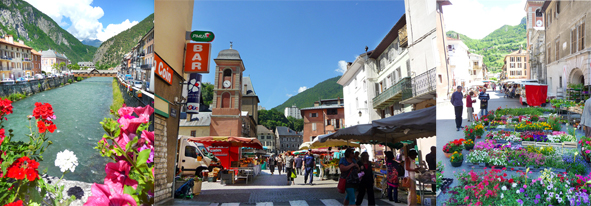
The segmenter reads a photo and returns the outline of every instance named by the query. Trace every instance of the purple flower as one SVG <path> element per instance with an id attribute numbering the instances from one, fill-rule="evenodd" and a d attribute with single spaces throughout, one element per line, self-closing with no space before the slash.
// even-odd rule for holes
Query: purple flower
<path id="1" fill-rule="evenodd" d="M 516 201 L 520 204 L 523 204 L 523 201 L 520 199 L 519 199 Z"/>
<path id="2" fill-rule="evenodd" d="M 526 191 L 522 188 L 520 188 L 520 193 L 524 193 Z"/>
<path id="3" fill-rule="evenodd" d="M 536 199 L 540 199 L 541 197 L 538 193 L 535 197 Z"/>
<path id="4" fill-rule="evenodd" d="M 537 204 L 539 203 L 539 200 L 535 199 L 537 200 L 534 200 L 534 203 Z"/>

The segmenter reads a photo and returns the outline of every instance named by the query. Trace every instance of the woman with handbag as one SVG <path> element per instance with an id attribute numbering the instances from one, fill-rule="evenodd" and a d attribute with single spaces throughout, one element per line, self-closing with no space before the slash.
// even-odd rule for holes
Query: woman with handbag
<path id="1" fill-rule="evenodd" d="M 410 150 L 406 158 L 405 163 L 405 168 L 407 172 L 403 181 L 403 185 L 407 187 L 409 191 L 408 196 L 408 204 L 409 206 L 416 205 L 417 200 L 416 189 L 416 183 L 415 172 L 417 171 L 416 167 L 415 160 L 418 154 L 415 150 Z"/>
<path id="2" fill-rule="evenodd" d="M 387 174 L 386 179 L 387 177 L 388 190 L 388 195 L 389 201 L 393 201 L 396 203 L 401 203 L 398 199 L 398 190 L 399 184 L 398 175 L 399 177 L 398 171 L 396 167 L 399 167 L 398 163 L 394 160 L 394 156 L 392 151 L 387 151 L 385 152 L 386 158 Z"/>
<path id="3" fill-rule="evenodd" d="M 348 148 L 345 152 L 344 157 L 340 159 L 339 164 L 339 168 L 341 172 L 341 176 L 339 180 L 338 187 L 340 191 L 343 187 L 346 193 L 346 197 L 343 203 L 344 206 L 348 206 L 350 202 L 351 203 L 355 203 L 355 189 L 359 183 L 359 179 L 358 175 L 359 167 L 356 162 L 354 158 L 354 148 Z"/>
<path id="4" fill-rule="evenodd" d="M 294 168 L 294 162 L 295 164 L 294 158 L 291 152 L 286 152 L 286 159 L 285 164 L 286 170 L 285 172 L 287 176 L 287 184 L 290 185 L 294 184 L 295 186 L 294 178 L 292 178 L 292 175 L 295 173 Z"/>
<path id="5" fill-rule="evenodd" d="M 374 187 L 374 178 L 373 169 L 370 161 L 369 160 L 369 155 L 366 151 L 360 154 L 360 160 L 358 163 L 360 170 L 363 174 L 360 181 L 359 186 L 359 190 L 356 202 L 356 205 L 361 205 L 366 192 L 368 197 L 368 205 L 375 205 L 375 201 L 373 189 Z"/>

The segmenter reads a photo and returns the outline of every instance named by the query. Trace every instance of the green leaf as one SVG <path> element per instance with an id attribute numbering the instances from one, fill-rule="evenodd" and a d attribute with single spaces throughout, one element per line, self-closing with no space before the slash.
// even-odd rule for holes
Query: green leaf
<path id="1" fill-rule="evenodd" d="M 137 167 L 139 168 L 143 166 L 145 166 L 147 169 L 147 161 L 149 157 L 151 150 L 149 149 L 143 149 L 139 154 L 137 158 Z"/>
<path id="2" fill-rule="evenodd" d="M 133 187 L 126 185 L 124 187 L 124 191 L 123 191 L 125 194 L 134 195 L 136 192 L 135 188 L 134 190 Z"/>
<path id="3" fill-rule="evenodd" d="M 120 148 L 118 147 L 114 149 L 114 151 L 117 155 L 118 156 L 122 156 L 124 153 L 124 151 Z"/>

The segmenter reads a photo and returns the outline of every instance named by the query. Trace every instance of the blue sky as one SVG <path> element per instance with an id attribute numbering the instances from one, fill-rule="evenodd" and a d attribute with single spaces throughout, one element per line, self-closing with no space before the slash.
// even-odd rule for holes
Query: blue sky
<path id="1" fill-rule="evenodd" d="M 289 97 L 306 88 L 310 88 L 325 80 L 343 74 L 339 71 L 339 61 L 353 62 L 356 56 L 364 52 L 365 46 L 374 49 L 404 13 L 404 1 L 220 1 L 200 1 L 196 0 L 194 6 L 192 30 L 214 31 L 215 39 L 212 43 L 212 52 L 210 71 L 216 67 L 213 60 L 221 50 L 229 48 L 231 40 L 234 48 L 239 52 L 246 68 L 244 76 L 250 76 L 262 106 L 270 109 L 286 101 Z M 213 82 L 214 74 L 203 75 L 203 82 Z"/>
<path id="2" fill-rule="evenodd" d="M 154 12 L 154 1 L 150 0 L 99 0 L 95 1 L 91 0 L 25 0 L 36 8 L 50 17 L 63 28 L 80 40 L 89 39 L 97 39 L 104 41 L 113 36 L 133 26 Z"/>

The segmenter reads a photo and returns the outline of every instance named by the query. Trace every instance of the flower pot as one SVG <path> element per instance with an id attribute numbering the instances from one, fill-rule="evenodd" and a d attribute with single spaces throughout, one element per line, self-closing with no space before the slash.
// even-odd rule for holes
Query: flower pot
<path id="1" fill-rule="evenodd" d="M 453 153 L 445 153 L 444 151 L 444 154 L 446 158 L 450 158 Z"/>
<path id="2" fill-rule="evenodd" d="M 476 139 L 480 139 L 482 137 L 480 136 L 476 136 L 475 135 Z"/>
<path id="3" fill-rule="evenodd" d="M 588 154 L 584 153 L 583 149 L 581 147 L 581 154 L 587 163 L 591 163 L 591 160 Z"/>
<path id="4" fill-rule="evenodd" d="M 523 141 L 521 142 L 522 146 L 526 147 L 524 146 L 533 146 L 536 144 L 532 141 Z"/>
<path id="5" fill-rule="evenodd" d="M 549 143 L 545 142 L 537 142 L 536 141 L 535 146 L 540 147 L 545 147 L 549 146 Z"/>
<path id="6" fill-rule="evenodd" d="M 468 150 L 468 151 L 473 149 L 474 147 L 474 145 L 468 146 L 465 145 L 465 149 Z"/>
<path id="7" fill-rule="evenodd" d="M 142 93 L 138 93 L 138 95 L 137 93 L 138 97 L 142 98 L 140 97 L 142 97 Z"/>
<path id="8" fill-rule="evenodd" d="M 462 162 L 451 162 L 451 165 L 454 167 L 460 167 L 462 164 Z"/>

